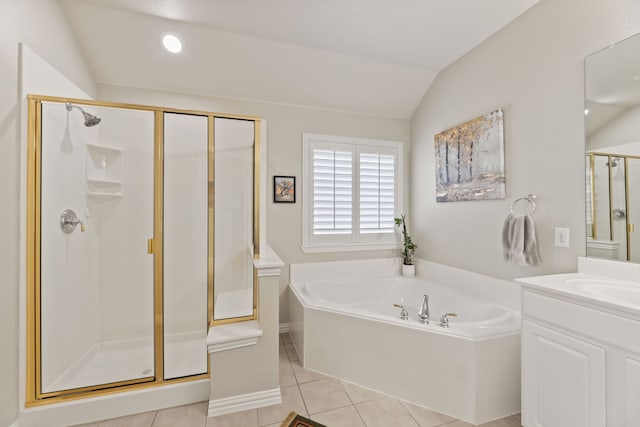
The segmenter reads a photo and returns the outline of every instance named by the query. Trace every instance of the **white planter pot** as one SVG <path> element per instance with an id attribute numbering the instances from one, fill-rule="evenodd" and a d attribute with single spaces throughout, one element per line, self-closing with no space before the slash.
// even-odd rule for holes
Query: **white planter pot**
<path id="1" fill-rule="evenodd" d="M 406 277 L 414 277 L 415 275 L 415 265 L 409 265 L 403 264 L 402 267 L 402 275 Z"/>

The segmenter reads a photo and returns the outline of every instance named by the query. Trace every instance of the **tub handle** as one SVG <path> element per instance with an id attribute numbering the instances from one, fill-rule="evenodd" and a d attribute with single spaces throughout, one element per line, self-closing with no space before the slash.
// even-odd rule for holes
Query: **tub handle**
<path id="1" fill-rule="evenodd" d="M 440 322 L 440 326 L 443 327 L 448 328 L 449 326 L 449 318 L 447 317 L 456 317 L 459 315 L 456 313 L 444 313 L 441 317 Z"/>
<path id="2" fill-rule="evenodd" d="M 61 214 L 59 220 L 61 228 L 63 232 L 68 234 L 74 232 L 78 224 L 80 224 L 81 232 L 85 232 L 85 224 L 77 216 L 75 212 L 71 209 L 65 209 Z"/>
<path id="3" fill-rule="evenodd" d="M 396 304 L 394 302 L 393 306 L 401 309 L 400 316 L 401 320 L 408 320 L 409 317 L 408 312 L 408 311 L 404 305 Z"/>

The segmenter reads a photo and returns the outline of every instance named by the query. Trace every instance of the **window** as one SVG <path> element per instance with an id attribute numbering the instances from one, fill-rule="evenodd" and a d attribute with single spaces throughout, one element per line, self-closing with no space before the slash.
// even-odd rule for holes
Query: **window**
<path id="1" fill-rule="evenodd" d="M 397 247 L 394 218 L 401 211 L 402 202 L 400 181 L 402 177 L 402 144 L 398 142 L 309 134 L 303 135 L 303 243 L 302 248 L 304 252 L 323 252 L 393 248 Z"/>

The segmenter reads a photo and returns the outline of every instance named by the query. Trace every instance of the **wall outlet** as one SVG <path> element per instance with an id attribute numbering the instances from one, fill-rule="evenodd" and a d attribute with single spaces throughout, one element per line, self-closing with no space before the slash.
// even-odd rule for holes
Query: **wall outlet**
<path id="1" fill-rule="evenodd" d="M 555 227 L 554 230 L 554 241 L 555 247 L 560 247 L 569 248 L 569 228 Z"/>

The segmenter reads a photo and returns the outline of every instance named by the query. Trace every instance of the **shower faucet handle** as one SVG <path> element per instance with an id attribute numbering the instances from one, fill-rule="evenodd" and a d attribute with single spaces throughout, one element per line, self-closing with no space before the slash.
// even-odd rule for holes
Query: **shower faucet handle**
<path id="1" fill-rule="evenodd" d="M 65 209 L 60 216 L 60 225 L 63 232 L 68 234 L 74 232 L 78 224 L 80 224 L 81 233 L 85 231 L 85 224 L 80 220 L 72 209 Z"/>

